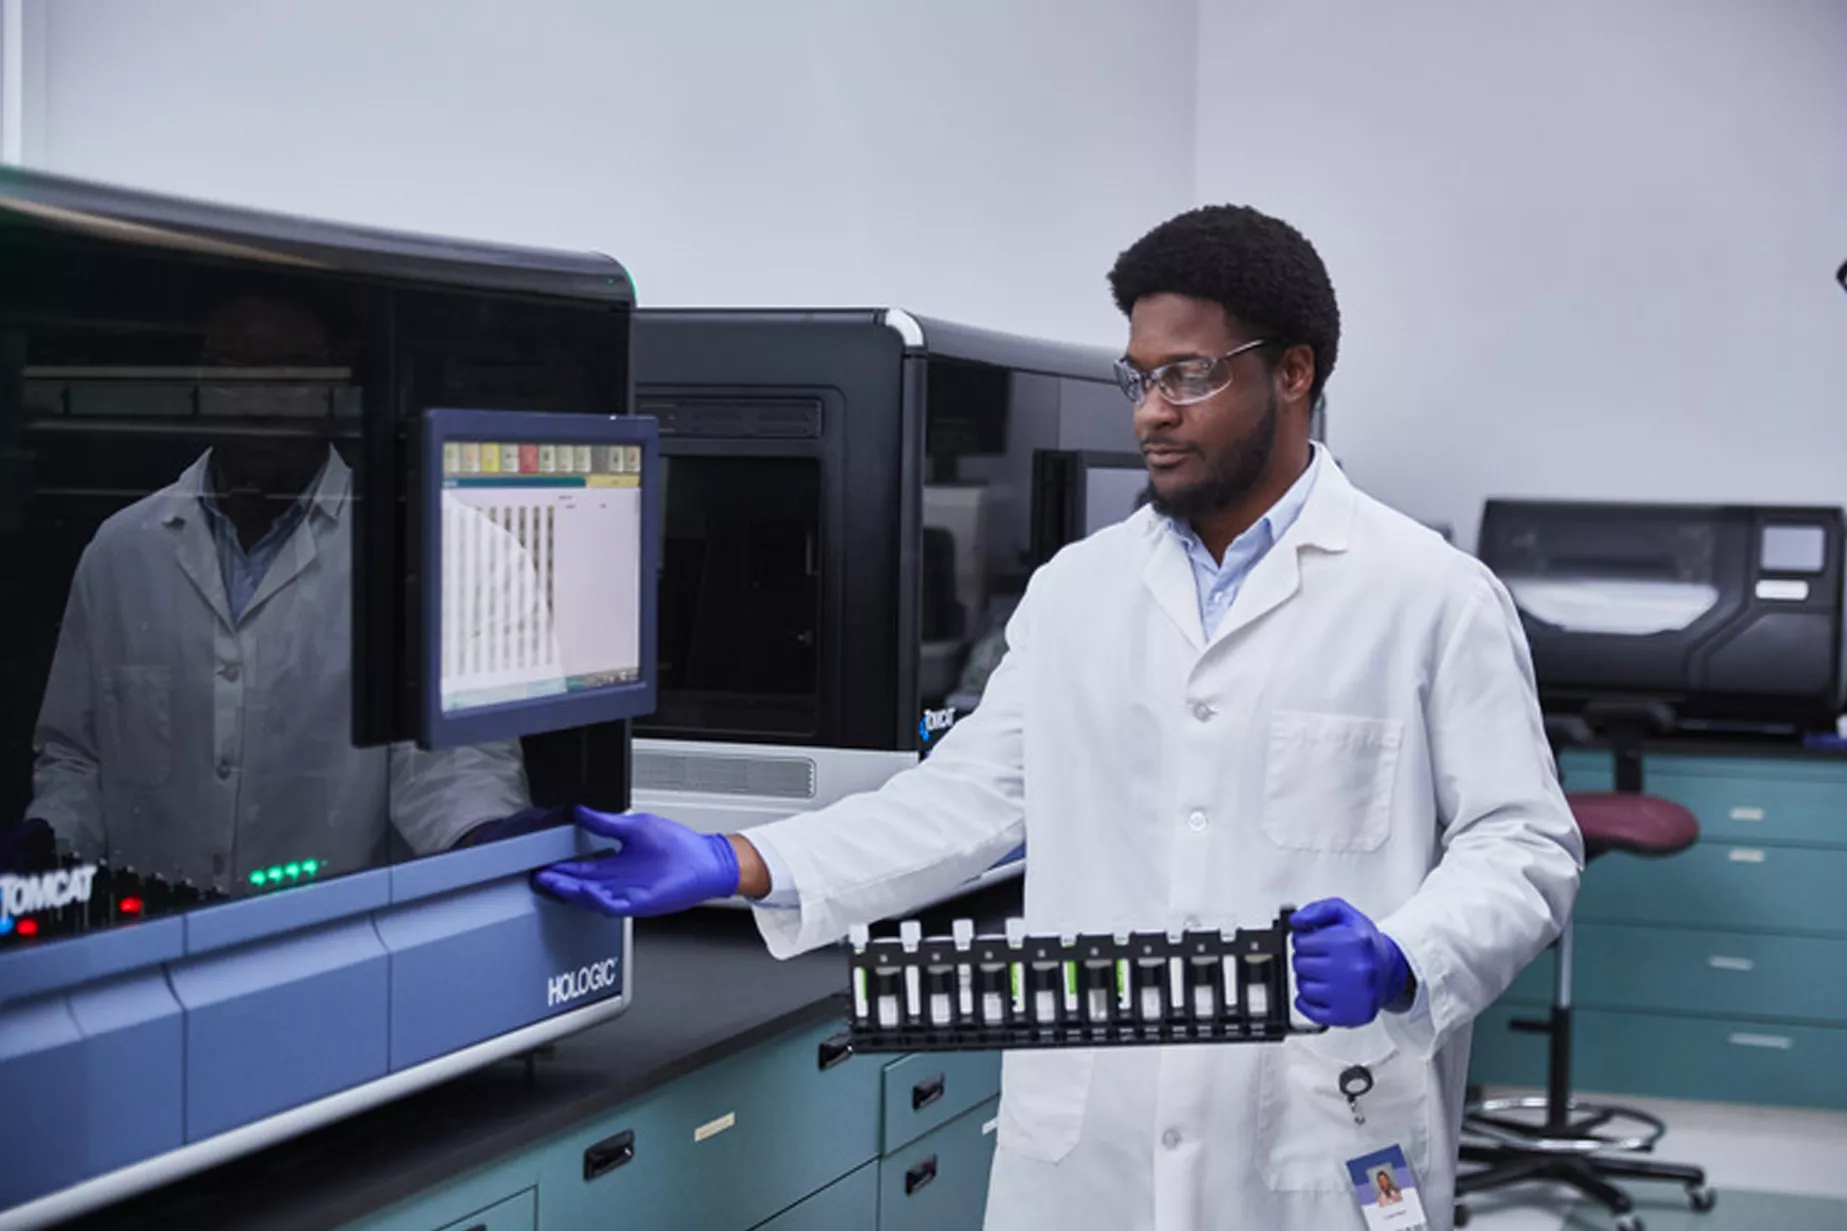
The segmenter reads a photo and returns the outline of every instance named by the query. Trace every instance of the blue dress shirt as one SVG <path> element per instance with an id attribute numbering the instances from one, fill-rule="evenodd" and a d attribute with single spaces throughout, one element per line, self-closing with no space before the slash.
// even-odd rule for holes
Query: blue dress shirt
<path id="1" fill-rule="evenodd" d="M 1222 561 L 1216 561 L 1190 525 L 1169 519 L 1168 531 L 1177 537 L 1186 551 L 1194 575 L 1202 628 L 1207 642 L 1211 640 L 1249 574 L 1298 519 L 1311 494 L 1320 464 L 1320 453 L 1316 449 L 1306 470 L 1275 505 L 1227 547 Z"/>
<path id="2" fill-rule="evenodd" d="M 241 621 L 252 598 L 278 556 L 307 517 L 325 475 L 325 466 L 297 500 L 279 515 L 258 542 L 247 551 L 243 547 L 238 531 L 210 490 L 209 479 L 199 498 L 216 545 L 230 615 L 234 621 Z"/>

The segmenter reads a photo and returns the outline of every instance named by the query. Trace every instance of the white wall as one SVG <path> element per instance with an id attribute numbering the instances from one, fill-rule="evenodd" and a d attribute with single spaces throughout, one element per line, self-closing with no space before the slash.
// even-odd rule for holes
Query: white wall
<path id="1" fill-rule="evenodd" d="M 1294 221 L 1322 250 L 1343 303 L 1343 354 L 1330 387 L 1330 441 L 1362 485 L 1414 516 L 1452 522 L 1469 546 L 1488 495 L 1847 504 L 1847 299 L 1831 277 L 1847 253 L 1847 4 L 1832 0 L 1565 0 L 1544 6 L 1419 0 L 1380 5 L 1336 0 L 1201 0 L 1197 196 L 1249 203 Z"/>
<path id="2" fill-rule="evenodd" d="M 45 0 L 47 86 L 42 147 L 31 161 L 52 170 L 208 198 L 445 234 L 609 251 L 630 266 L 645 304 L 887 304 L 1025 333 L 1119 345 L 1122 331 L 1104 280 L 1117 251 L 1190 199 L 1195 95 L 1188 47 L 1197 20 L 1194 0 L 945 0 L 923 5 L 884 0 L 421 0 Z"/>

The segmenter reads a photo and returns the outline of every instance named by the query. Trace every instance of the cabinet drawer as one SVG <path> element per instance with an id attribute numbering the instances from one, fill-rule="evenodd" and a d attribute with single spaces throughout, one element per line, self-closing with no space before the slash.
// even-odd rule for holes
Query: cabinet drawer
<path id="1" fill-rule="evenodd" d="M 867 1163 L 856 1171 L 758 1227 L 753 1231 L 869 1231 L 877 1226 L 879 1191 L 879 1171 L 877 1163 Z"/>
<path id="2" fill-rule="evenodd" d="M 994 1123 L 999 1103 L 996 1097 L 951 1121 L 912 1144 L 880 1161 L 879 1231 L 977 1231 L 982 1226 L 995 1141 Z"/>
<path id="3" fill-rule="evenodd" d="M 1837 780 L 1821 777 L 1795 776 L 1795 765 L 1783 774 L 1765 774 L 1761 769 L 1749 774 L 1698 773 L 1687 769 L 1662 768 L 1646 775 L 1646 791 L 1676 801 L 1695 813 L 1700 822 L 1702 840 L 1832 847 L 1847 850 L 1847 772 Z"/>
<path id="4" fill-rule="evenodd" d="M 1847 1028 L 1773 1025 L 1741 1019 L 1709 1019 L 1582 1009 L 1574 1015 L 1574 1090 L 1583 1095 L 1623 1095 L 1847 1110 L 1847 1068 L 1838 1059 L 1847 1052 Z M 1477 1022 L 1471 1080 L 1498 1085 L 1544 1086 L 1547 1037 L 1515 1034 L 1504 1029 L 1509 1018 L 1528 1014 L 1511 1006 L 1495 1006 Z"/>
<path id="5" fill-rule="evenodd" d="M 1703 842 L 1675 856 L 1653 860 L 1614 854 L 1596 860 L 1584 874 L 1576 909 L 1579 921 L 1665 924 L 1717 930 L 1754 929 L 1847 937 L 1847 895 L 1839 889 L 1847 880 L 1847 851 Z"/>
<path id="6" fill-rule="evenodd" d="M 1703 840 L 1847 848 L 1847 757 L 1824 757 L 1780 759 L 1668 755 L 1653 754 L 1644 759 L 1644 791 L 1679 802 L 1698 816 Z M 1560 756 L 1561 775 L 1567 791 L 1607 791 L 1613 787 L 1612 761 L 1609 754 L 1577 750 Z"/>
<path id="7" fill-rule="evenodd" d="M 1573 1000 L 1578 1007 L 1718 1015 L 1737 1014 L 1847 1026 L 1847 973 L 1847 939 L 1581 923 L 1575 929 Z M 1549 1006 L 1557 950 L 1547 950 L 1514 983 L 1500 1003 Z"/>
<path id="8" fill-rule="evenodd" d="M 442 1227 L 439 1231 L 534 1231 L 536 1226 L 537 1204 L 534 1190 L 529 1189 L 524 1192 L 477 1213 Z"/>
<path id="9" fill-rule="evenodd" d="M 862 1056 L 822 1068 L 822 1044 L 840 1032 L 837 1020 L 820 1026 L 798 1031 L 692 1073 L 562 1137 L 547 1152 L 546 1179 L 547 1223 L 600 1228 L 618 1220 L 631 1231 L 754 1227 L 878 1156 L 881 1064 Z"/>
<path id="10" fill-rule="evenodd" d="M 1616 925 L 1585 925 L 1578 928 L 1574 962 L 1575 999 L 1581 1007 L 1693 1013 L 1709 1016 L 1747 1015 L 1847 1025 L 1847 940 L 1754 934 L 1641 928 Z"/>
<path id="11" fill-rule="evenodd" d="M 1000 1088 L 1000 1053 L 992 1052 L 916 1054 L 888 1063 L 884 1070 L 883 1095 L 883 1152 L 890 1153 L 979 1104 L 997 1096 Z"/>

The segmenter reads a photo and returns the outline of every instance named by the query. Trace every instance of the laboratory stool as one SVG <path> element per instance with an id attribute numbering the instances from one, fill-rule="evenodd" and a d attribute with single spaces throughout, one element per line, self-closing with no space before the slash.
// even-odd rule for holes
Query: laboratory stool
<path id="1" fill-rule="evenodd" d="M 1547 1094 L 1535 1097 L 1471 1101 L 1465 1113 L 1461 1162 L 1482 1167 L 1457 1176 L 1457 1226 L 1466 1225 L 1469 1211 L 1459 1201 L 1468 1195 L 1518 1184 L 1549 1181 L 1563 1183 L 1615 1215 L 1617 1231 L 1643 1231 L 1630 1197 L 1612 1181 L 1624 1179 L 1682 1183 L 1695 1211 L 1709 1211 L 1717 1200 L 1701 1167 L 1644 1159 L 1666 1130 L 1660 1119 L 1634 1109 L 1577 1102 L 1570 1094 L 1572 928 L 1569 921 L 1558 940 L 1554 996 L 1548 1021 L 1516 1021 L 1513 1029 L 1550 1035 Z M 1612 852 L 1662 858 L 1683 851 L 1698 841 L 1698 821 L 1689 811 L 1663 798 L 1631 793 L 1578 793 L 1568 798 L 1584 838 L 1587 860 Z M 1636 1126 L 1627 1132 L 1613 1128 L 1620 1123 Z M 1544 1113 L 1536 1124 L 1532 1113 Z"/>

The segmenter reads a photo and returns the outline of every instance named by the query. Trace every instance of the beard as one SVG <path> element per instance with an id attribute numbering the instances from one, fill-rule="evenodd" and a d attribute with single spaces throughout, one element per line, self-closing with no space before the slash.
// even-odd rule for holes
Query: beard
<path id="1" fill-rule="evenodd" d="M 1145 494 L 1147 502 L 1161 515 L 1177 521 L 1188 522 L 1213 515 L 1249 496 L 1265 475 L 1274 454 L 1279 423 L 1279 404 L 1272 388 L 1262 419 L 1246 435 L 1222 451 L 1218 456 L 1206 458 L 1207 477 L 1184 487 L 1164 493 L 1152 479 Z"/>

